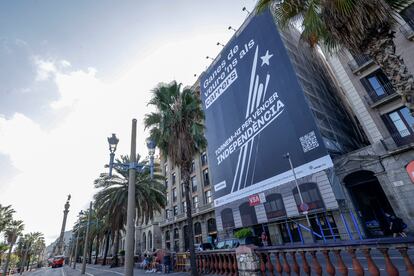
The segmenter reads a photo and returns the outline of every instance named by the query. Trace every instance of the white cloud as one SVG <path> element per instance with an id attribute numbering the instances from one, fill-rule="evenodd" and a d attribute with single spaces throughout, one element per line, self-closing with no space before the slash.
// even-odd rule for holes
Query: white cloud
<path id="1" fill-rule="evenodd" d="M 33 58 L 34 62 L 35 66 L 36 64 L 37 70 L 36 81 L 43 81 L 48 80 L 55 74 L 57 70 L 55 65 L 54 62 L 50 61 L 42 60 L 42 59 L 38 57 L 35 57 Z"/>

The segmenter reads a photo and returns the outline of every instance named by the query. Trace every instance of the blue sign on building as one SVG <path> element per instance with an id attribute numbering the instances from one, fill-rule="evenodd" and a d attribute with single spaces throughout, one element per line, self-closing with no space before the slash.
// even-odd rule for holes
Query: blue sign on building
<path id="1" fill-rule="evenodd" d="M 252 194 L 261 192 L 293 180 L 293 175 L 288 162 L 283 156 L 289 151 L 298 178 L 310 175 L 333 166 L 331 159 L 326 150 L 319 132 L 283 43 L 269 10 L 251 18 L 242 30 L 238 31 L 207 71 L 202 75 L 200 84 L 203 106 L 206 116 L 206 134 L 208 142 L 209 165 L 214 186 L 213 193 L 216 207 L 244 198 Z"/>

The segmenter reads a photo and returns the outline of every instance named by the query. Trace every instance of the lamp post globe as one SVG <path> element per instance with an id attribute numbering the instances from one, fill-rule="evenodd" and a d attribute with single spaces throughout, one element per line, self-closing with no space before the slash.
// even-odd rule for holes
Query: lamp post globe
<path id="1" fill-rule="evenodd" d="M 119 140 L 113 132 L 112 135 L 112 136 L 107 138 L 109 146 L 110 155 L 109 170 L 109 176 L 112 176 L 112 170 L 114 161 L 115 153 Z"/>

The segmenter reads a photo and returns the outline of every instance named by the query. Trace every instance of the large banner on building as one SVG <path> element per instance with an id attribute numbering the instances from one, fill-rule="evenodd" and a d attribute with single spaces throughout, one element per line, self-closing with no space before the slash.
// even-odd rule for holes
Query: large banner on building
<path id="1" fill-rule="evenodd" d="M 289 152 L 298 179 L 332 167 L 332 162 L 324 146 L 322 139 L 307 103 L 271 14 L 267 11 L 251 18 L 224 48 L 220 55 L 202 76 L 200 85 L 203 105 L 206 116 L 206 134 L 208 142 L 209 165 L 214 186 L 213 191 L 215 206 L 218 207 L 249 196 L 294 180 L 288 159 L 283 157 Z"/>

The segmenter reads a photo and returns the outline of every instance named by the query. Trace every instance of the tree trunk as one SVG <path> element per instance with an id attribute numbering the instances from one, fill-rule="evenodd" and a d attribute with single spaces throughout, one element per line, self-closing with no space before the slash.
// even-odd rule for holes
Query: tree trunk
<path id="1" fill-rule="evenodd" d="M 9 248 L 7 256 L 6 261 L 3 272 L 3 275 L 7 275 L 8 267 L 10 262 L 12 250 L 14 243 L 12 243 L 14 242 L 10 243 L 10 248 Z"/>
<path id="2" fill-rule="evenodd" d="M 371 57 L 382 70 L 386 76 L 387 76 L 396 92 L 401 95 L 402 101 L 409 110 L 414 114 L 414 76 L 408 71 L 403 59 L 400 56 L 396 55 L 396 47 L 394 41 L 394 31 L 389 31 L 387 32 L 379 33 L 377 36 L 370 40 L 366 48 L 365 53 Z"/>
<path id="3" fill-rule="evenodd" d="M 106 235 L 105 242 L 105 248 L 104 252 L 103 261 L 102 265 L 106 265 L 106 261 L 109 249 L 110 239 L 110 232 L 108 231 Z"/>
<path id="4" fill-rule="evenodd" d="M 92 238 L 90 243 L 89 254 L 88 264 L 92 264 L 92 257 L 93 245 L 93 241 L 94 239 Z"/>
<path id="5" fill-rule="evenodd" d="M 118 254 L 119 248 L 120 230 L 116 230 L 115 235 L 114 242 L 113 255 L 111 267 L 118 267 L 119 265 Z"/>
<path id="6" fill-rule="evenodd" d="M 95 258 L 95 260 L 94 264 L 97 265 L 98 263 L 99 250 L 100 248 L 99 249 L 100 245 L 100 239 L 99 235 L 97 235 L 96 242 Z"/>
<path id="7" fill-rule="evenodd" d="M 190 172 L 191 162 L 186 168 L 182 168 L 182 174 L 185 187 L 185 198 L 186 204 L 187 228 L 187 232 L 188 230 L 187 236 L 189 240 L 189 248 L 190 258 L 191 274 L 193 276 L 198 276 L 198 273 L 196 267 L 196 259 L 194 243 L 193 219 L 192 218 L 192 206 L 190 196 Z"/>

